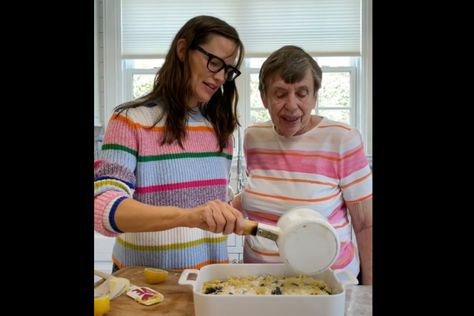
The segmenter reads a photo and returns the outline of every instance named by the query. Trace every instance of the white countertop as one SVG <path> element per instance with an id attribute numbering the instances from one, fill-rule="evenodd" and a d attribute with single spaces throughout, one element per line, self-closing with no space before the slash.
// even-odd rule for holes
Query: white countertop
<path id="1" fill-rule="evenodd" d="M 352 285 L 345 288 L 346 294 L 346 316 L 372 316 L 372 285 Z"/>

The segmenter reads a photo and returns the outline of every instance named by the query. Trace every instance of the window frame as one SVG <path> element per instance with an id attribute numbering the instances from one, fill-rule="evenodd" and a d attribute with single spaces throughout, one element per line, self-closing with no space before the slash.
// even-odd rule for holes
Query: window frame
<path id="1" fill-rule="evenodd" d="M 358 62 L 354 62 L 352 66 L 322 66 L 323 76 L 324 83 L 324 73 L 332 73 L 345 72 L 349 73 L 350 97 L 350 105 L 347 107 L 341 107 L 333 106 L 321 108 L 317 105 L 315 111 L 317 115 L 320 109 L 329 110 L 349 110 L 350 114 L 350 125 L 356 128 L 364 135 L 367 133 L 358 119 L 361 113 L 359 92 L 357 91 L 358 83 Z M 251 124 L 251 110 L 261 110 L 261 108 L 251 107 L 251 97 L 250 78 L 252 74 L 259 74 L 260 68 L 250 66 L 250 58 L 245 58 L 241 68 L 242 75 L 236 79 L 236 83 L 239 94 L 238 114 L 240 123 L 243 130 Z M 124 60 L 124 79 L 125 95 L 127 100 L 133 100 L 133 75 L 149 74 L 154 75 L 159 71 L 160 67 L 148 68 L 133 68 L 133 62 L 130 60 Z M 237 133 L 234 135 L 236 140 L 239 138 Z"/>
<path id="2" fill-rule="evenodd" d="M 323 109 L 333 110 L 341 109 L 350 111 L 350 125 L 358 129 L 362 134 L 366 134 L 367 131 L 364 130 L 363 125 L 359 119 L 361 111 L 360 92 L 357 90 L 360 85 L 358 82 L 358 73 L 360 72 L 358 68 L 359 63 L 357 57 L 347 56 L 352 58 L 353 62 L 351 66 L 322 66 L 321 68 L 323 72 L 323 83 L 324 81 L 324 73 L 333 72 L 348 72 L 350 79 L 350 107 L 324 107 Z M 251 106 L 251 99 L 250 76 L 253 74 L 259 74 L 260 68 L 254 67 L 250 67 L 250 58 L 246 58 L 241 68 L 242 75 L 238 79 L 237 86 L 239 93 L 239 119 L 244 129 L 251 124 L 251 110 L 260 110 L 260 108 L 255 108 Z M 319 108 L 317 104 L 316 109 L 316 113 L 318 113 Z"/>
<path id="3" fill-rule="evenodd" d="M 133 92 L 133 76 L 136 75 L 148 74 L 155 75 L 159 70 L 159 68 L 147 68 L 149 69 L 141 68 L 130 68 L 126 67 L 125 69 L 125 73 L 124 78 L 125 82 L 124 87 L 125 85 L 125 91 L 126 99 L 128 100 L 132 100 L 134 99 Z"/>
<path id="4" fill-rule="evenodd" d="M 325 110 L 350 110 L 350 121 L 349 125 L 353 126 L 362 132 L 360 124 L 357 119 L 359 111 L 360 104 L 359 99 L 359 94 L 357 88 L 357 73 L 358 73 L 356 64 L 351 66 L 337 66 L 333 67 L 325 66 L 321 67 L 323 73 L 323 77 L 322 81 L 324 85 L 324 74 L 327 73 L 349 72 L 350 98 L 350 103 L 349 107 L 340 107 L 333 106 L 320 108 L 317 103 L 316 110 L 317 115 L 320 109 Z"/>
<path id="5" fill-rule="evenodd" d="M 97 18 L 102 22 L 103 35 L 100 40 L 104 44 L 99 46 L 99 54 L 104 57 L 104 61 L 99 70 L 104 76 L 100 78 L 104 90 L 99 93 L 100 101 L 102 130 L 106 127 L 115 107 L 120 104 L 130 99 L 125 97 L 126 81 L 123 77 L 125 68 L 121 54 L 121 11 L 120 2 L 112 0 L 99 0 L 98 3 L 100 11 Z M 355 89 L 358 93 L 354 102 L 358 102 L 353 113 L 355 117 L 353 125 L 361 132 L 367 157 L 372 166 L 372 111 L 373 107 L 372 88 L 372 0 L 361 0 L 361 7 L 361 54 L 356 64 L 357 76 Z M 245 99 L 248 92 L 242 79 L 249 74 L 242 74 L 236 81 L 239 91 L 240 100 Z M 243 126 L 248 125 L 249 119 L 239 106 L 239 118 Z"/>

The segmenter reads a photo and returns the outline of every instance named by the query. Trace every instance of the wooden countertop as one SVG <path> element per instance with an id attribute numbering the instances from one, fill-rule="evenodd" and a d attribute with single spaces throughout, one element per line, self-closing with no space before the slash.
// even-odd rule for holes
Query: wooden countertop
<path id="1" fill-rule="evenodd" d="M 143 274 L 144 267 L 128 267 L 115 272 L 114 276 L 127 278 L 134 284 L 138 286 L 145 286 L 157 290 L 165 296 L 164 302 L 149 306 L 142 305 L 136 302 L 125 294 L 111 301 L 111 310 L 105 316 L 135 316 L 156 315 L 179 316 L 194 316 L 194 309 L 192 287 L 177 284 L 181 273 L 178 269 L 169 271 L 169 276 L 167 280 L 161 283 L 153 285 L 146 283 Z M 372 316 L 372 286 L 346 286 L 346 316 Z M 98 281 L 95 286 L 99 285 L 103 281 Z"/>
<path id="2" fill-rule="evenodd" d="M 157 284 L 150 284 L 146 283 L 143 274 L 144 267 L 127 267 L 113 273 L 114 276 L 128 278 L 133 285 L 149 287 L 156 290 L 163 294 L 165 298 L 163 302 L 149 306 L 142 305 L 125 294 L 122 295 L 111 301 L 111 310 L 105 316 L 132 316 L 159 315 L 163 314 L 169 316 L 194 316 L 194 308 L 192 290 L 191 286 L 178 285 L 178 281 L 181 271 L 177 271 L 170 270 L 167 281 Z M 94 285 L 99 285 L 103 281 L 99 281 Z"/>

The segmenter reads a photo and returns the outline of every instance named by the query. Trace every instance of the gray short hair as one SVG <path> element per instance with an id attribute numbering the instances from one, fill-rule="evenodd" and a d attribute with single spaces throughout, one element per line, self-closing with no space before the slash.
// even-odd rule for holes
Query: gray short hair
<path id="1" fill-rule="evenodd" d="M 271 54 L 262 65 L 259 75 L 259 90 L 262 97 L 265 94 L 266 88 L 265 84 L 270 77 L 279 74 L 286 83 L 294 83 L 302 80 L 306 73 L 307 69 L 311 71 L 314 83 L 314 94 L 316 95 L 321 86 L 322 76 L 322 70 L 315 60 L 301 48 L 293 45 L 288 45 L 282 47 Z"/>

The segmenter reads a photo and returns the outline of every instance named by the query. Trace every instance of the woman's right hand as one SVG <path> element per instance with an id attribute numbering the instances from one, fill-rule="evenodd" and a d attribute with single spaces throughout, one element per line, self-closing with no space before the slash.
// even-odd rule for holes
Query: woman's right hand
<path id="1" fill-rule="evenodd" d="M 226 235 L 231 233 L 242 234 L 244 226 L 243 214 L 229 204 L 218 200 L 213 200 L 190 210 L 192 213 L 190 220 L 192 221 L 191 227 L 196 227 L 215 233 L 222 233 Z"/>

